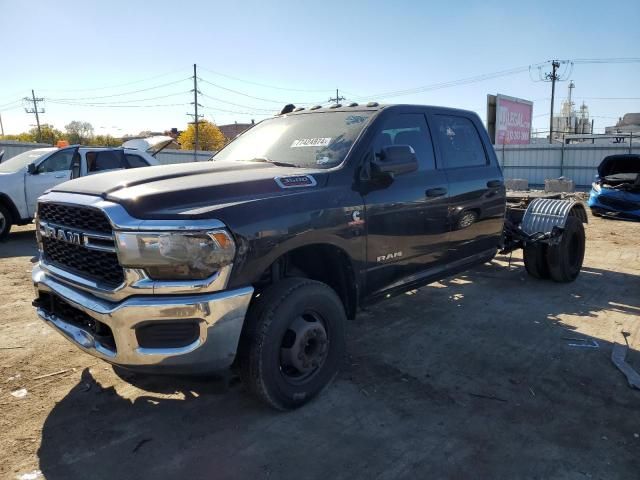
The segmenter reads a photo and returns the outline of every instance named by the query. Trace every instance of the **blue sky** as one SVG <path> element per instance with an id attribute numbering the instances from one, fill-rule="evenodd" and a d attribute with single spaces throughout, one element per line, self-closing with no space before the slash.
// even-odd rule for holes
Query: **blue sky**
<path id="1" fill-rule="evenodd" d="M 71 120 L 89 120 L 98 133 L 124 134 L 186 126 L 192 100 L 190 76 L 193 62 L 198 64 L 203 108 L 204 117 L 220 124 L 264 118 L 286 103 L 324 103 L 338 88 L 350 100 L 362 101 L 379 93 L 420 87 L 533 64 L 550 59 L 638 57 L 640 2 L 620 0 L 611 6 L 604 2 L 529 2 L 325 1 L 164 2 L 108 1 L 30 1 L 0 0 L 0 43 L 2 50 L 0 85 L 0 110 L 6 133 L 18 133 L 36 122 L 17 100 L 33 90 L 47 101 L 41 120 L 62 129 Z M 537 81 L 537 69 L 466 85 L 377 99 L 389 103 L 420 103 L 460 107 L 477 111 L 484 120 L 487 93 L 499 93 L 534 100 L 534 128 L 548 129 L 550 84 Z M 615 123 L 615 118 L 629 111 L 640 112 L 640 63 L 623 64 L 575 64 L 572 71 L 576 102 L 586 100 L 597 129 Z M 566 95 L 567 82 L 558 84 L 556 110 Z M 601 97 L 632 97 L 636 100 L 609 100 Z"/>

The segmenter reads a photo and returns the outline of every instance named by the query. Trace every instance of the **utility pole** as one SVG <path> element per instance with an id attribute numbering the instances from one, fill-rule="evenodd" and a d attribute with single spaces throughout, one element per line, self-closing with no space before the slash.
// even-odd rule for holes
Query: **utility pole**
<path id="1" fill-rule="evenodd" d="M 336 87 L 336 97 L 334 98 L 329 98 L 328 102 L 334 102 L 335 100 L 336 105 L 339 105 L 339 102 L 346 99 L 343 95 L 342 98 L 339 94 L 339 91 Z"/>
<path id="2" fill-rule="evenodd" d="M 38 142 L 42 141 L 41 140 L 41 128 L 39 120 L 39 113 L 43 113 L 45 112 L 44 108 L 40 109 L 37 104 L 44 101 L 44 98 L 36 98 L 33 88 L 32 90 L 32 98 L 26 97 L 25 96 L 23 100 L 26 102 L 33 102 L 33 108 L 25 108 L 25 113 L 34 113 L 36 117 L 36 120 L 38 132 Z"/>
<path id="3" fill-rule="evenodd" d="M 560 79 L 557 74 L 557 70 L 560 66 L 560 62 L 556 60 L 552 60 L 552 72 L 545 75 L 546 80 L 551 82 L 552 88 L 551 97 L 550 118 L 549 141 L 550 144 L 553 143 L 553 120 L 554 108 L 555 86 L 555 82 Z"/>
<path id="4" fill-rule="evenodd" d="M 197 67 L 195 63 L 193 65 L 193 76 L 194 86 L 193 90 L 194 94 L 194 100 L 192 103 L 194 106 L 194 113 L 187 113 L 187 115 L 194 117 L 195 137 L 194 148 L 194 161 L 197 161 L 197 152 L 199 149 L 199 119 L 203 116 L 198 114 L 198 106 L 203 106 L 198 104 L 198 98 L 197 75 Z"/>
<path id="5" fill-rule="evenodd" d="M 0 116 L 0 135 L 3 136 L 4 136 L 4 130 L 2 120 L 1 113 Z"/>

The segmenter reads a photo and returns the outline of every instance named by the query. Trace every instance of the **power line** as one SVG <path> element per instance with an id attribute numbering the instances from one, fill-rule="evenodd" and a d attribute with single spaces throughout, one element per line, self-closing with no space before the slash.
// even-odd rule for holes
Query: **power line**
<path id="1" fill-rule="evenodd" d="M 210 96 L 210 95 L 200 92 L 200 94 L 204 97 L 208 98 L 215 101 L 246 109 L 273 113 L 275 109 L 266 109 L 254 107 L 246 106 L 247 105 L 238 104 Z"/>
<path id="2" fill-rule="evenodd" d="M 73 92 L 106 90 L 107 89 L 118 88 L 131 85 L 145 82 L 168 76 L 180 71 L 184 71 L 184 68 L 173 70 L 173 71 L 142 79 L 124 83 L 106 86 L 99 87 L 85 88 L 63 89 L 42 89 L 42 91 L 49 92 Z"/>
<path id="3" fill-rule="evenodd" d="M 109 108 L 150 108 L 161 107 L 180 106 L 184 106 L 191 105 L 188 103 L 159 104 L 145 105 L 121 105 L 105 104 L 83 103 L 72 103 L 56 101 L 46 100 L 51 103 L 68 106 L 82 107 Z"/>
<path id="4" fill-rule="evenodd" d="M 528 65 L 499 71 L 477 75 L 456 80 L 438 83 L 416 87 L 408 89 L 385 92 L 367 96 L 359 97 L 358 98 L 366 99 L 389 98 L 425 92 L 438 89 L 447 88 L 481 82 L 490 79 L 522 73 L 528 70 L 531 67 Z"/>
<path id="5" fill-rule="evenodd" d="M 282 87 L 261 83 L 245 80 L 240 78 L 201 67 L 200 69 L 212 74 L 230 79 L 244 83 L 262 87 L 285 91 L 296 92 L 316 93 L 321 92 L 326 92 L 328 89 L 302 89 L 288 88 Z"/>
<path id="6" fill-rule="evenodd" d="M 96 105 L 115 105 L 133 103 L 154 100 L 172 97 L 186 94 L 192 91 L 188 90 L 165 95 L 137 99 L 125 100 L 121 101 L 101 102 L 90 102 L 91 104 Z M 84 104 L 87 102 L 64 101 L 53 99 L 46 99 L 49 101 L 55 103 L 64 103 L 69 105 L 78 104 Z"/>
<path id="7" fill-rule="evenodd" d="M 281 100 L 269 99 L 255 96 L 236 90 L 225 87 L 209 81 L 199 76 L 199 80 L 220 89 L 243 96 L 257 100 L 272 103 L 281 104 L 279 105 L 290 103 L 308 105 L 321 103 L 323 102 L 302 102 L 287 100 Z"/>
<path id="8" fill-rule="evenodd" d="M 221 112 L 225 113 L 229 113 L 241 115 L 265 116 L 272 116 L 278 112 L 265 113 L 247 112 L 231 110 L 223 109 L 212 107 L 205 105 L 200 105 L 201 107 L 206 109 L 209 110 Z"/>
<path id="9" fill-rule="evenodd" d="M 50 100 L 67 100 L 71 101 L 78 100 L 93 100 L 97 99 L 110 98 L 144 92 L 180 83 L 186 80 L 189 80 L 193 77 L 187 77 L 179 80 L 159 85 L 142 89 L 125 92 L 114 94 L 101 96 L 85 97 L 54 98 Z"/>

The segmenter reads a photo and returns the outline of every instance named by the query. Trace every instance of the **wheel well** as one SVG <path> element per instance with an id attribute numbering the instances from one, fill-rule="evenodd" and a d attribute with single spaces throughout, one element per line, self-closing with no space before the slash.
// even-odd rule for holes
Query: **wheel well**
<path id="1" fill-rule="evenodd" d="M 355 318 L 357 307 L 358 289 L 354 271 L 349 256 L 341 249 L 332 245 L 324 244 L 315 244 L 294 249 L 281 256 L 263 273 L 260 280 L 256 286 L 257 290 L 286 277 L 304 277 L 322 282 L 330 286 L 338 295 L 342 301 L 347 317 L 351 319 Z"/>

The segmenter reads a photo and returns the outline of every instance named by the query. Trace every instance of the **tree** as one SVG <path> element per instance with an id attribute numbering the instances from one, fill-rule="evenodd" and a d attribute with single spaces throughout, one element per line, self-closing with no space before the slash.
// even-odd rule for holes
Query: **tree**
<path id="1" fill-rule="evenodd" d="M 215 124 L 205 120 L 198 122 L 199 126 L 199 149 L 206 150 L 217 151 L 224 147 L 226 139 L 220 130 Z M 182 149 L 193 150 L 195 145 L 195 125 L 191 123 L 188 126 L 186 130 L 181 133 L 178 139 Z"/>
<path id="2" fill-rule="evenodd" d="M 52 145 L 56 144 L 58 140 L 66 140 L 66 135 L 62 132 L 52 126 L 54 125 L 46 124 L 41 124 L 41 135 L 40 142 L 44 143 L 48 143 Z M 29 131 L 29 135 L 33 137 L 34 141 L 38 138 L 38 130 L 36 126 Z"/>
<path id="3" fill-rule="evenodd" d="M 65 126 L 70 143 L 75 144 L 81 144 L 90 140 L 93 136 L 93 129 L 92 125 L 88 122 L 80 121 L 73 121 Z"/>
<path id="4" fill-rule="evenodd" d="M 119 146 L 123 143 L 121 139 L 116 138 L 108 134 L 106 135 L 97 135 L 88 143 L 91 145 L 98 146 L 115 147 Z"/>

